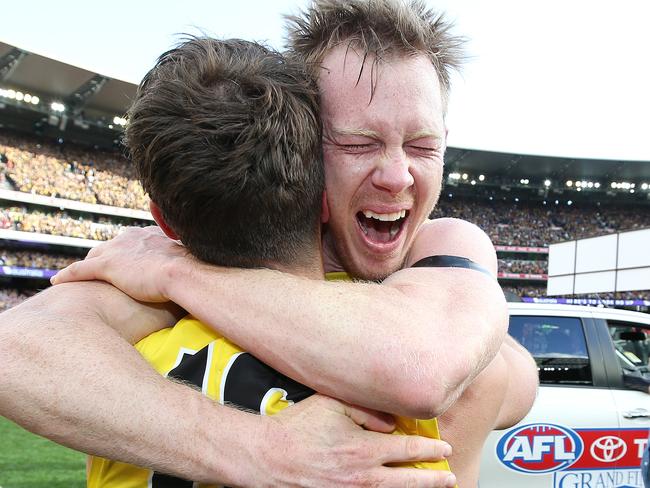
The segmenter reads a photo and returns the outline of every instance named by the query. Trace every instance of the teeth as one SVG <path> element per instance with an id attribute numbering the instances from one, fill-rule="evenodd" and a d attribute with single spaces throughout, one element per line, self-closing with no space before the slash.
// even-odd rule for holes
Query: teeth
<path id="1" fill-rule="evenodd" d="M 369 210 L 363 210 L 363 213 L 366 218 L 373 218 L 382 221 L 396 221 L 400 219 L 400 218 L 404 218 L 406 214 L 406 210 L 402 210 L 397 212 L 384 214 L 380 214 L 373 212 Z"/>

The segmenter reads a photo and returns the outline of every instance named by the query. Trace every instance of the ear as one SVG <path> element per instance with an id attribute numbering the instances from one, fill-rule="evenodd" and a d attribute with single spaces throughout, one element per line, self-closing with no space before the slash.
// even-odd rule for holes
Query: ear
<path id="1" fill-rule="evenodd" d="M 149 208 L 150 206 L 150 211 L 155 221 L 161 229 L 162 229 L 166 236 L 173 240 L 179 240 L 178 236 L 169 226 L 163 218 L 161 209 L 152 201 L 150 199 Z"/>
<path id="2" fill-rule="evenodd" d="M 321 215 L 321 223 L 324 223 L 323 224 L 328 222 L 330 217 L 328 204 L 327 199 L 327 193 L 325 189 L 323 192 L 322 198 Z"/>

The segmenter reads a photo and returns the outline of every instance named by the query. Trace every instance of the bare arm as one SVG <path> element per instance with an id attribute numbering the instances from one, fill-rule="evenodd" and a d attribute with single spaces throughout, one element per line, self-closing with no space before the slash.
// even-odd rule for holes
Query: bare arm
<path id="1" fill-rule="evenodd" d="M 51 288 L 0 315 L 0 348 L 3 359 L 3 380 L 0 386 L 0 413 L 30 430 L 76 449 L 103 456 L 137 463 L 145 463 L 144 453 L 148 451 L 158 460 L 151 467 L 167 472 L 186 475 L 192 472 L 207 477 L 218 474 L 219 468 L 209 465 L 215 460 L 196 458 L 175 472 L 173 464 L 185 449 L 175 441 L 187 432 L 193 433 L 198 443 L 208 442 L 198 422 L 190 415 L 178 417 L 172 413 L 180 409 L 197 412 L 205 405 L 206 399 L 182 386 L 167 382 L 151 369 L 143 359 L 109 327 L 101 326 L 101 316 L 85 304 L 94 299 L 119 313 L 122 309 L 119 294 L 105 294 L 106 284 L 85 283 L 83 289 L 77 284 Z M 140 405 L 151 407 L 152 400 L 164 424 L 156 425 L 161 419 L 146 415 L 135 415 Z M 136 314 L 131 317 L 144 323 L 149 318 L 155 318 L 155 312 L 149 316 Z M 143 436 L 146 431 L 158 432 L 160 436 Z M 87 327 L 89 322 L 96 323 L 98 327 Z M 164 312 L 158 318 L 165 321 Z"/>
<path id="2" fill-rule="evenodd" d="M 63 272 L 61 279 L 82 279 L 93 277 L 106 280 L 141 299 L 172 300 L 243 347 L 286 374 L 324 393 L 375 409 L 422 418 L 432 417 L 445 410 L 496 354 L 507 328 L 507 312 L 503 295 L 496 281 L 477 271 L 453 268 L 412 268 L 399 271 L 380 284 L 332 283 L 306 279 L 268 270 L 244 270 L 215 268 L 194 260 L 179 247 L 167 253 L 143 252 L 133 263 L 134 247 L 145 242 L 142 234 L 149 232 L 154 246 L 169 245 L 156 231 L 137 231 L 121 238 L 130 252 L 120 254 L 119 241 L 114 253 L 99 249 L 79 267 L 75 265 Z M 443 219 L 429 223 L 422 229 L 410 256 L 410 263 L 434 254 L 451 254 L 469 257 L 496 274 L 496 256 L 489 239 L 476 227 L 460 220 Z M 462 338 L 466 353 L 461 356 L 449 354 Z M 124 267 L 116 263 L 126 259 Z"/>
<path id="3" fill-rule="evenodd" d="M 528 351 L 509 335 L 505 339 L 500 352 L 506 365 L 505 375 L 507 382 L 504 397 L 494 429 L 502 429 L 510 427 L 519 422 L 530 410 L 535 400 L 539 383 L 539 375 L 535 361 Z"/>
<path id="4" fill-rule="evenodd" d="M 459 400 L 453 405 L 439 418 L 442 437 L 453 445 L 454 455 L 449 459 L 450 465 L 458 477 L 459 486 L 477 486 L 482 449 L 488 436 L 493 429 L 504 429 L 517 423 L 528 413 L 534 401 L 538 383 L 536 365 L 529 353 L 508 335 L 496 356 L 463 393 Z M 463 349 L 463 343 L 459 343 L 455 350 L 458 355 Z"/>
<path id="5" fill-rule="evenodd" d="M 103 313 L 109 313 L 116 320 L 159 323 L 174 320 L 174 315 L 163 309 L 142 309 L 130 306 L 131 299 L 108 285 L 101 283 L 76 283 L 53 287 L 0 315 L 0 355 L 3 359 L 3 378 L 0 384 L 0 413 L 32 431 L 73 448 L 101 456 L 136 464 L 197 481 L 235 486 L 294 486 L 301 483 L 310 486 L 406 486 L 448 486 L 444 473 L 422 473 L 418 470 L 394 470 L 383 467 L 384 463 L 415 458 L 439 459 L 446 444 L 425 438 L 407 439 L 363 430 L 360 425 L 385 432 L 393 426 L 384 416 L 345 405 L 335 400 L 316 395 L 274 417 L 260 417 L 216 404 L 199 392 L 161 377 L 111 328 L 103 324 Z M 99 311 L 90 303 L 102 303 Z"/>

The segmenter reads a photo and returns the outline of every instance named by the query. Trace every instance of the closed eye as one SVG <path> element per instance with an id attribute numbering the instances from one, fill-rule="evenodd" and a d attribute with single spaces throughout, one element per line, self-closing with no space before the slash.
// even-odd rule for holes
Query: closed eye
<path id="1" fill-rule="evenodd" d="M 417 151 L 428 155 L 432 155 L 436 154 L 439 150 L 438 148 L 421 146 L 417 146 L 411 145 L 410 148 Z"/>
<path id="2" fill-rule="evenodd" d="M 347 152 L 360 154 L 366 152 L 374 150 L 377 145 L 376 143 L 367 143 L 365 144 L 338 144 L 338 147 Z"/>
<path id="3" fill-rule="evenodd" d="M 411 150 L 423 155 L 430 156 L 428 155 L 434 156 L 440 153 L 444 148 L 444 143 L 439 137 L 431 136 L 424 137 L 418 137 L 406 141 L 406 147 Z"/>

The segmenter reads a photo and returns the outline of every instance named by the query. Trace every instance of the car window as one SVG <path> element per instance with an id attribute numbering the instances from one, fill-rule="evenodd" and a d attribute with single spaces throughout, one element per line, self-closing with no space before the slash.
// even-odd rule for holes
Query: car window
<path id="1" fill-rule="evenodd" d="M 650 330 L 637 324 L 633 324 L 621 322 L 608 321 L 608 325 L 609 331 L 622 367 L 626 369 L 634 368 L 647 371 L 650 361 Z"/>
<path id="2" fill-rule="evenodd" d="M 635 323 L 630 323 L 618 321 L 608 321 L 608 327 L 619 363 L 622 369 L 623 381 L 623 385 L 628 389 L 638 390 L 650 394 L 650 327 Z"/>
<path id="3" fill-rule="evenodd" d="M 593 385 L 592 375 L 583 327 L 581 320 L 577 318 L 528 316 L 510 316 L 509 334 L 522 344 L 534 357 L 538 367 L 541 384 Z"/>

